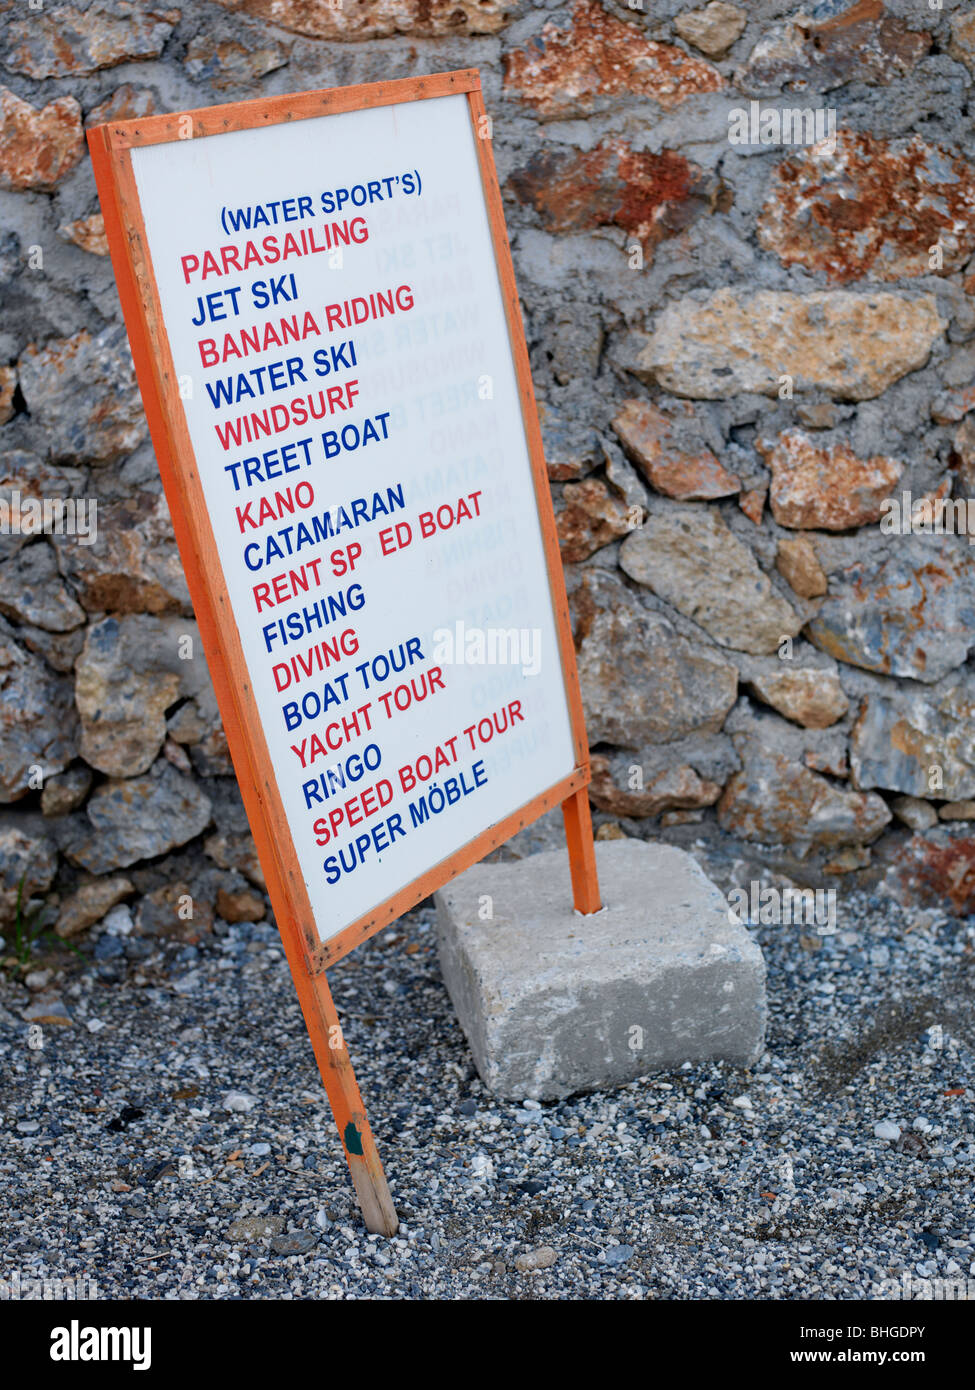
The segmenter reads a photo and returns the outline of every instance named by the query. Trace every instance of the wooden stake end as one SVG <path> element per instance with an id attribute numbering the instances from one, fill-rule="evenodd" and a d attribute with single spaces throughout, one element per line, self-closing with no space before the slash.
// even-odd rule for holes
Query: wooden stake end
<path id="1" fill-rule="evenodd" d="M 587 787 L 583 787 L 562 803 L 566 834 L 575 909 L 581 913 L 588 915 L 601 910 L 601 903 L 591 818 Z"/>

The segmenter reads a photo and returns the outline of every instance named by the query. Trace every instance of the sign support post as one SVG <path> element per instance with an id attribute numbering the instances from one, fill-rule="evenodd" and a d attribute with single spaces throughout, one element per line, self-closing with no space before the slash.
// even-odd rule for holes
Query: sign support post
<path id="1" fill-rule="evenodd" d="M 562 807 L 565 826 L 574 903 L 575 909 L 585 916 L 601 910 L 601 902 L 593 837 L 590 808 L 587 788 L 582 788 L 564 801 Z"/>
<path id="2" fill-rule="evenodd" d="M 300 959 L 291 966 L 306 1025 L 341 1140 L 365 1224 L 369 1231 L 389 1237 L 397 1233 L 398 1219 L 356 1080 L 335 1007 L 324 971 L 315 976 L 308 976 Z"/>
<path id="3" fill-rule="evenodd" d="M 601 908 L 590 812 L 588 749 L 558 541 L 504 217 L 477 71 L 466 71 L 280 97 L 93 127 L 88 137 L 113 265 L 146 415 L 233 765 L 305 1022 L 368 1230 L 392 1236 L 398 1221 L 324 972 L 330 966 L 549 810 L 563 806 L 574 907 L 586 915 Z M 532 672 L 513 664 L 501 680 L 502 704 L 464 657 L 437 657 L 437 624 L 474 608 L 474 597 L 451 606 L 448 581 L 468 595 L 467 562 L 454 560 L 442 536 L 462 520 L 486 556 L 472 582 L 476 599 L 515 607 L 549 657 Z M 423 473 L 437 440 L 416 384 L 432 380 L 454 393 L 470 439 L 489 439 L 490 466 L 449 444 L 444 470 L 484 480 L 464 499 Z M 309 549 L 257 579 L 291 533 L 263 522 L 303 487 Z M 324 656 L 319 603 L 341 611 L 352 648 Z M 318 613 L 319 630 L 291 664 L 290 631 Z M 275 404 L 242 415 L 241 392 L 254 396 L 253 376 Z M 421 376 L 391 372 L 404 334 Z M 455 280 L 422 260 L 432 244 L 454 261 Z M 307 766 L 306 745 L 327 741 L 326 771 Z M 450 319 L 446 348 L 425 346 L 431 325 Z M 409 266 L 409 281 L 387 291 L 386 263 Z M 297 408 L 321 422 L 296 441 Z M 274 325 L 294 323 L 286 362 Z M 338 261 L 317 255 L 344 228 Z M 394 525 L 369 515 L 365 486 L 382 518 L 395 503 Z M 401 686 L 382 683 L 412 655 Z M 309 393 L 286 402 L 279 393 L 297 382 Z M 284 470 L 302 481 L 265 489 Z M 368 320 L 396 312 L 395 331 Z M 511 537 L 509 550 L 491 551 L 492 536 Z M 311 606 L 309 570 L 324 595 Z M 329 384 L 315 394 L 313 362 Z"/>

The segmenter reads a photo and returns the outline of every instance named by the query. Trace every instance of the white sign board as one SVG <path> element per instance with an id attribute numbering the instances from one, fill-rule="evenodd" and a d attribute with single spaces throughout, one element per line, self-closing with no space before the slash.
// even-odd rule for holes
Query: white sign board
<path id="1" fill-rule="evenodd" d="M 323 943 L 573 772 L 577 762 L 549 575 L 515 366 L 468 99 L 460 93 L 132 147 L 131 161 L 159 303 L 205 504 L 272 767 L 320 939 Z"/>

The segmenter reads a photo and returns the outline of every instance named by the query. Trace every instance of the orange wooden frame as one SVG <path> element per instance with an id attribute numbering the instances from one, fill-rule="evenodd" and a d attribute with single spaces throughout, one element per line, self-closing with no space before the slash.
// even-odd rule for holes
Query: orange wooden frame
<path id="1" fill-rule="evenodd" d="M 92 127 L 88 138 L 107 236 L 145 411 L 235 771 L 301 1004 L 368 1228 L 390 1234 L 396 1229 L 396 1217 L 325 979 L 324 969 L 560 802 L 564 809 L 574 904 L 588 914 L 600 908 L 587 788 L 589 780 L 588 748 L 560 554 L 514 274 L 478 72 L 471 70 L 257 100 Z M 467 95 L 528 446 L 577 763 L 571 774 L 472 840 L 326 942 L 320 940 L 273 770 L 211 526 L 179 392 L 129 152 L 135 147 L 293 122 L 318 116 L 454 94 Z"/>

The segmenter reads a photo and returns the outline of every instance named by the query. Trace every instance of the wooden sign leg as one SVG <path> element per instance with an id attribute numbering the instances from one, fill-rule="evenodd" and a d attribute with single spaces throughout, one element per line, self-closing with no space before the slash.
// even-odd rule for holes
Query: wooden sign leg
<path id="1" fill-rule="evenodd" d="M 584 914 L 590 914 L 601 910 L 601 904 L 588 793 L 588 787 L 583 787 L 562 803 L 568 850 L 574 903 L 576 910 Z"/>
<path id="2" fill-rule="evenodd" d="M 353 1183 L 367 1230 L 390 1237 L 398 1230 L 398 1218 L 367 1118 L 333 1000 L 324 973 L 312 976 L 303 972 L 295 978 L 300 1001 L 318 1065 L 344 1148 Z"/>

